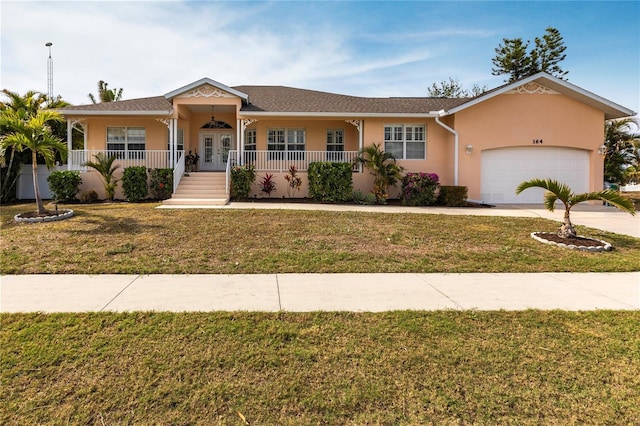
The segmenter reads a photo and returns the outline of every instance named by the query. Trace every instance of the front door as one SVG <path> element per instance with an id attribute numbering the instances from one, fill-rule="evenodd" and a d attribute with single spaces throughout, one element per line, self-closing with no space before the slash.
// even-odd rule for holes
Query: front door
<path id="1" fill-rule="evenodd" d="M 201 158 L 200 161 L 199 169 L 209 171 L 225 171 L 229 153 L 232 148 L 233 137 L 231 133 L 221 132 L 204 132 L 200 134 L 200 140 L 199 149 Z"/>

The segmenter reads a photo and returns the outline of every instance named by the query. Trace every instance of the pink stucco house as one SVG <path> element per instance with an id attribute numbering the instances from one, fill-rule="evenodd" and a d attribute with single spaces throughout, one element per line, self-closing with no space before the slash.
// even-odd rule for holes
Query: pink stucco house
<path id="1" fill-rule="evenodd" d="M 236 164 L 254 164 L 259 176 L 272 172 L 280 183 L 276 196 L 285 195 L 284 175 L 292 164 L 304 173 L 310 163 L 316 161 L 352 162 L 364 146 L 381 142 L 385 150 L 393 153 L 405 170 L 438 173 L 442 184 L 468 186 L 469 199 L 489 203 L 541 203 L 540 194 L 532 190 L 516 196 L 513 189 L 522 181 L 534 177 L 558 179 L 567 183 L 577 192 L 600 190 L 603 185 L 603 132 L 605 120 L 635 115 L 633 111 L 565 81 L 541 73 L 489 91 L 475 98 L 366 98 L 279 86 L 226 86 L 207 77 L 160 96 L 107 103 L 67 107 L 60 110 L 67 121 L 69 130 L 76 128 L 84 134 L 84 150 L 72 150 L 69 138 L 68 170 L 83 170 L 83 189 L 103 190 L 96 174 L 81 165 L 98 152 L 116 153 L 122 167 L 133 165 L 174 168 L 174 195 L 169 202 L 186 203 L 227 202 L 229 168 Z M 217 182 L 187 186 L 185 177 L 185 154 L 196 151 L 200 158 L 196 175 L 209 176 Z M 354 168 L 353 187 L 367 193 L 372 187 L 372 178 L 366 170 Z M 306 196 L 306 182 L 299 196 Z M 210 190 L 217 184 L 220 190 Z"/>

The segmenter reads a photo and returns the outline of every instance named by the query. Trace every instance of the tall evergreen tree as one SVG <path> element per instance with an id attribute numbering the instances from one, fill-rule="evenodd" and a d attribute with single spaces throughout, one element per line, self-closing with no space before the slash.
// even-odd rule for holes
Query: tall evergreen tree
<path id="1" fill-rule="evenodd" d="M 495 49 L 496 55 L 492 60 L 495 67 L 492 70 L 492 75 L 510 74 L 509 82 L 528 76 L 531 71 L 531 58 L 527 51 L 529 44 L 529 40 L 525 43 L 521 38 L 509 39 L 504 38 L 502 43 Z"/>
<path id="2" fill-rule="evenodd" d="M 531 75 L 541 71 L 562 79 L 569 72 L 563 70 L 558 64 L 566 58 L 564 42 L 560 33 L 556 28 L 548 27 L 545 34 L 542 38 L 535 37 L 535 46 L 530 55 L 532 68 Z"/>
<path id="3" fill-rule="evenodd" d="M 564 71 L 558 64 L 566 58 L 563 38 L 558 30 L 549 26 L 542 37 L 535 37 L 534 46 L 529 52 L 530 41 L 524 42 L 521 38 L 505 39 L 495 50 L 496 55 L 492 60 L 493 66 L 491 75 L 498 75 L 509 74 L 508 82 L 512 82 L 539 72 L 545 72 L 563 80 L 569 71 Z"/>

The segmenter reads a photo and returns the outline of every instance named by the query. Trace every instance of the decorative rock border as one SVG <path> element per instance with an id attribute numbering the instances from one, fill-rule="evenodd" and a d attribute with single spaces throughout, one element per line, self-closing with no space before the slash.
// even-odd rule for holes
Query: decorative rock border
<path id="1" fill-rule="evenodd" d="M 541 242 L 546 244 L 555 245 L 559 247 L 582 251 L 595 252 L 608 251 L 612 249 L 612 245 L 606 241 L 598 240 L 591 238 L 583 236 L 579 236 L 577 237 L 588 239 L 596 242 L 601 243 L 601 245 L 595 246 L 579 246 L 571 244 L 557 243 L 557 242 L 545 239 L 537 235 L 542 235 L 547 234 L 554 235 L 553 233 L 545 232 L 535 232 L 530 234 L 531 237 L 537 241 Z"/>
<path id="2" fill-rule="evenodd" d="M 49 222 L 58 221 L 70 218 L 74 215 L 74 211 L 70 209 L 60 209 L 57 214 L 47 216 L 37 217 L 20 217 L 21 213 L 14 216 L 14 220 L 17 222 L 26 223 L 30 223 Z"/>

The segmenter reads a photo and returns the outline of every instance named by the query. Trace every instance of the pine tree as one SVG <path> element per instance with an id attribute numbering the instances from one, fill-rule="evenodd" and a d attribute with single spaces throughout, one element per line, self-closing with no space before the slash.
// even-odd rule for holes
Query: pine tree
<path id="1" fill-rule="evenodd" d="M 502 43 L 495 49 L 496 55 L 492 60 L 495 67 L 492 70 L 492 75 L 510 74 L 509 82 L 528 76 L 531 70 L 531 58 L 527 52 L 529 40 L 525 44 L 521 38 L 509 39 L 504 38 Z"/>
<path id="2" fill-rule="evenodd" d="M 534 41 L 534 47 L 528 52 L 530 41 L 524 42 L 521 38 L 509 39 L 504 38 L 502 43 L 495 49 L 496 55 L 492 60 L 493 66 L 492 75 L 509 74 L 508 82 L 512 82 L 535 74 L 539 72 L 545 72 L 563 80 L 568 72 L 563 70 L 558 64 L 566 58 L 564 42 L 560 32 L 552 27 L 548 27 L 542 38 L 536 37 Z"/>

